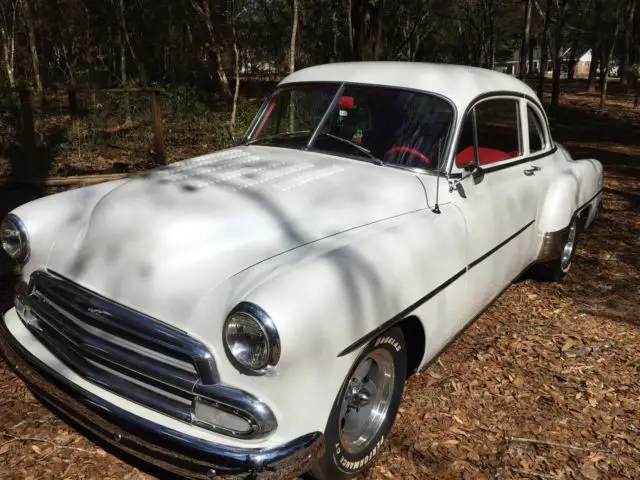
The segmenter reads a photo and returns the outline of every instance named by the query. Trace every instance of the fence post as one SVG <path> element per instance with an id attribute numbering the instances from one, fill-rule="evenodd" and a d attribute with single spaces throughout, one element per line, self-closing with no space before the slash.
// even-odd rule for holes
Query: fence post
<path id="1" fill-rule="evenodd" d="M 161 112 L 159 96 L 157 91 L 153 90 L 151 93 L 152 115 L 152 120 L 154 136 L 154 142 L 156 157 L 156 162 L 162 164 L 166 164 L 167 161 L 164 143 L 163 126 L 162 114 Z"/>
<path id="2" fill-rule="evenodd" d="M 31 161 L 35 160 L 36 148 L 35 132 L 31 94 L 30 89 L 21 89 L 19 93 L 21 109 L 21 137 L 23 149 L 26 156 L 27 160 Z"/>
<path id="3" fill-rule="evenodd" d="M 68 89 L 68 104 L 69 112 L 71 123 L 73 130 L 77 125 L 78 113 L 77 98 L 76 89 Z"/>

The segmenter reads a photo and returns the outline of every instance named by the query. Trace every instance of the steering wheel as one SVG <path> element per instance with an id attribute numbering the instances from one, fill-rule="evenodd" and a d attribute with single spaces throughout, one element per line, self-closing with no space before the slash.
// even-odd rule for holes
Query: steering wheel
<path id="1" fill-rule="evenodd" d="M 430 164 L 430 159 L 425 155 L 418 150 L 414 148 L 407 146 L 394 146 L 387 151 L 384 155 L 385 157 L 388 155 L 398 153 L 405 153 L 414 156 L 418 158 L 423 162 L 425 167 L 428 167 Z"/>

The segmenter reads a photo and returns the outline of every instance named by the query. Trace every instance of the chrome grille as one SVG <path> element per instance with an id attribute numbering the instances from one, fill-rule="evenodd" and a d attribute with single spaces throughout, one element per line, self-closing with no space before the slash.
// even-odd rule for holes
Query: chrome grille
<path id="1" fill-rule="evenodd" d="M 212 357 L 205 347 L 184 332 L 100 296 L 50 271 L 33 272 L 26 292 L 18 293 L 19 312 L 25 325 L 50 351 L 76 372 L 89 381 L 124 397 L 187 422 L 191 422 L 191 406 L 196 385 L 209 385 L 217 383 L 219 379 Z"/>

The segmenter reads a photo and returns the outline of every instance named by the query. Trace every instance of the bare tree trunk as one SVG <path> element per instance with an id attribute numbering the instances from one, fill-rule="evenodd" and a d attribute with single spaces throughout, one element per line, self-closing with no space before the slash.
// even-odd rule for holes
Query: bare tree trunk
<path id="1" fill-rule="evenodd" d="M 35 33 L 34 16 L 32 13 L 32 6 L 29 0 L 21 0 L 24 2 L 23 7 L 23 17 L 27 30 L 29 41 L 30 52 L 36 87 L 38 92 L 42 92 L 42 84 L 37 46 Z"/>
<path id="2" fill-rule="evenodd" d="M 121 30 L 119 30 L 117 36 L 117 42 L 119 49 L 119 53 L 120 81 L 123 88 L 126 88 L 127 84 L 127 73 L 126 52 L 126 48 L 124 44 L 124 36 Z M 133 125 L 128 92 L 122 92 L 123 98 L 123 108 L 126 113 L 124 125 L 125 127 L 129 127 Z"/>
<path id="3" fill-rule="evenodd" d="M 551 17 L 551 13 L 553 6 L 553 0 L 548 0 L 545 13 L 545 18 L 542 36 L 541 51 L 540 70 L 539 74 L 537 94 L 540 100 L 543 101 L 544 85 L 546 69 L 548 44 L 548 34 Z"/>
<path id="4" fill-rule="evenodd" d="M 529 41 L 529 51 L 528 53 L 529 57 L 528 59 L 529 63 L 528 68 L 528 75 L 532 75 L 534 72 L 534 57 L 535 41 L 535 37 L 531 34 Z"/>
<path id="5" fill-rule="evenodd" d="M 123 87 L 125 87 L 127 83 L 127 72 L 126 57 L 126 53 L 123 36 L 121 30 L 118 34 L 118 42 L 120 54 L 119 61 L 120 65 L 120 80 Z"/>
<path id="6" fill-rule="evenodd" d="M 3 14 L 2 23 L 0 26 L 0 40 L 3 53 L 3 61 L 10 87 L 13 88 L 16 86 L 15 75 L 15 39 L 16 21 L 18 6 L 18 2 L 12 2 L 11 7 L 11 12 L 9 16 L 7 16 L 3 8 L 2 12 Z"/>
<path id="7" fill-rule="evenodd" d="M 191 0 L 191 4 L 201 18 L 205 25 L 209 34 L 209 38 L 210 44 L 209 48 L 211 52 L 213 61 L 213 66 L 216 76 L 216 78 L 224 96 L 228 98 L 232 97 L 231 91 L 229 85 L 228 78 L 224 69 L 222 58 L 222 49 L 213 20 L 209 0 Z"/>
<path id="8" fill-rule="evenodd" d="M 120 31 L 122 36 L 120 45 L 122 50 L 128 49 L 132 60 L 142 80 L 144 80 L 146 76 L 143 68 L 136 55 L 131 43 L 126 24 L 126 18 L 124 0 L 118 0 L 118 4 L 116 8 L 118 17 Z"/>
<path id="9" fill-rule="evenodd" d="M 609 70 L 608 66 L 614 51 L 616 40 L 618 36 L 620 28 L 620 23 L 616 17 L 616 24 L 615 29 L 611 38 L 609 48 L 605 52 L 605 58 L 603 59 L 604 67 L 604 71 L 601 88 L 599 110 L 601 113 L 604 109 L 607 92 L 608 81 L 609 75 Z"/>
<path id="10" fill-rule="evenodd" d="M 348 0 L 347 5 L 347 21 L 348 35 L 350 51 L 351 59 L 355 59 L 354 41 L 353 34 L 352 11 L 352 0 Z"/>
<path id="11" fill-rule="evenodd" d="M 231 117 L 229 123 L 229 130 L 231 141 L 235 141 L 235 128 L 236 124 L 237 108 L 241 78 L 240 77 L 240 54 L 237 42 L 237 19 L 238 13 L 236 10 L 236 0 L 232 0 L 232 39 L 234 55 L 235 73 L 235 81 Z"/>
<path id="12" fill-rule="evenodd" d="M 298 23 L 298 0 L 293 0 L 293 14 L 289 58 L 289 74 L 293 73 L 295 70 L 296 46 L 296 42 Z M 289 112 L 290 132 L 294 132 L 295 112 L 295 106 L 293 96 L 291 96 L 290 99 Z"/>
<path id="13" fill-rule="evenodd" d="M 377 27 L 375 41 L 374 46 L 373 59 L 376 61 L 380 60 L 382 45 L 383 21 L 384 17 L 384 13 L 385 7 L 384 0 L 378 0 L 377 5 Z"/>
<path id="14" fill-rule="evenodd" d="M 339 31 L 338 22 L 339 0 L 333 0 L 332 21 L 332 61 L 338 61 L 338 39 Z"/>
<path id="15" fill-rule="evenodd" d="M 600 71 L 598 81 L 599 87 L 602 91 L 604 85 L 605 77 L 605 71 L 608 77 L 609 63 L 606 57 L 607 53 L 606 42 L 604 42 L 601 48 L 600 57 Z"/>
<path id="16" fill-rule="evenodd" d="M 589 70 L 588 85 L 588 92 L 596 92 L 597 71 L 599 63 L 599 59 L 600 55 L 599 50 L 601 49 L 598 42 L 591 51 L 591 61 Z"/>
<path id="17" fill-rule="evenodd" d="M 562 62 L 561 55 L 562 32 L 565 22 L 568 8 L 569 0 L 560 0 L 560 4 L 558 8 L 558 17 L 556 20 L 556 29 L 555 33 L 553 77 L 552 86 L 551 107 L 550 105 L 551 112 L 557 111 L 560 91 L 560 79 Z"/>
<path id="18" fill-rule="evenodd" d="M 351 18 L 353 30 L 353 51 L 354 55 L 353 59 L 361 61 L 365 59 L 365 35 L 364 6 L 363 4 L 365 0 L 351 0 L 350 2 L 352 7 L 351 12 Z"/>
<path id="19" fill-rule="evenodd" d="M 574 79 L 575 71 L 575 67 L 577 60 L 576 53 L 577 55 L 578 41 L 575 37 L 571 46 L 570 55 L 568 63 L 567 74 L 567 79 L 570 81 Z"/>
<path id="20" fill-rule="evenodd" d="M 624 51 L 620 67 L 620 83 L 623 91 L 628 92 L 628 83 L 627 74 L 630 64 L 630 58 L 631 50 L 634 48 L 633 41 L 634 19 L 637 0 L 629 0 L 626 12 L 625 19 L 626 23 L 625 28 Z"/>
<path id="21" fill-rule="evenodd" d="M 493 70 L 495 65 L 495 40 L 494 17 L 494 12 L 492 8 L 488 16 L 489 39 L 488 52 L 488 57 L 487 62 L 489 70 Z"/>
<path id="22" fill-rule="evenodd" d="M 293 15 L 291 37 L 290 43 L 289 60 L 289 74 L 293 73 L 295 70 L 296 44 L 297 31 L 298 25 L 298 0 L 293 0 Z"/>
<path id="23" fill-rule="evenodd" d="M 526 56 L 529 50 L 529 43 L 531 32 L 532 2 L 532 0 L 525 0 L 524 19 L 523 33 L 522 34 L 520 56 L 520 60 L 518 77 L 523 80 L 526 75 Z"/>

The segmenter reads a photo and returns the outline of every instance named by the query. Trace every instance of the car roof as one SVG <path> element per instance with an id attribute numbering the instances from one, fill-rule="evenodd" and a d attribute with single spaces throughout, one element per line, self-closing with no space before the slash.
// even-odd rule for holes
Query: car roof
<path id="1" fill-rule="evenodd" d="M 536 98 L 535 93 L 528 85 L 512 76 L 488 69 L 460 65 L 431 63 L 388 61 L 378 61 L 376 62 L 352 62 L 325 64 L 302 69 L 289 75 L 281 81 L 280 85 L 301 82 L 344 82 L 377 85 L 413 89 L 438 94 L 451 100 L 462 113 L 477 96 L 493 92 L 512 92 Z"/>

